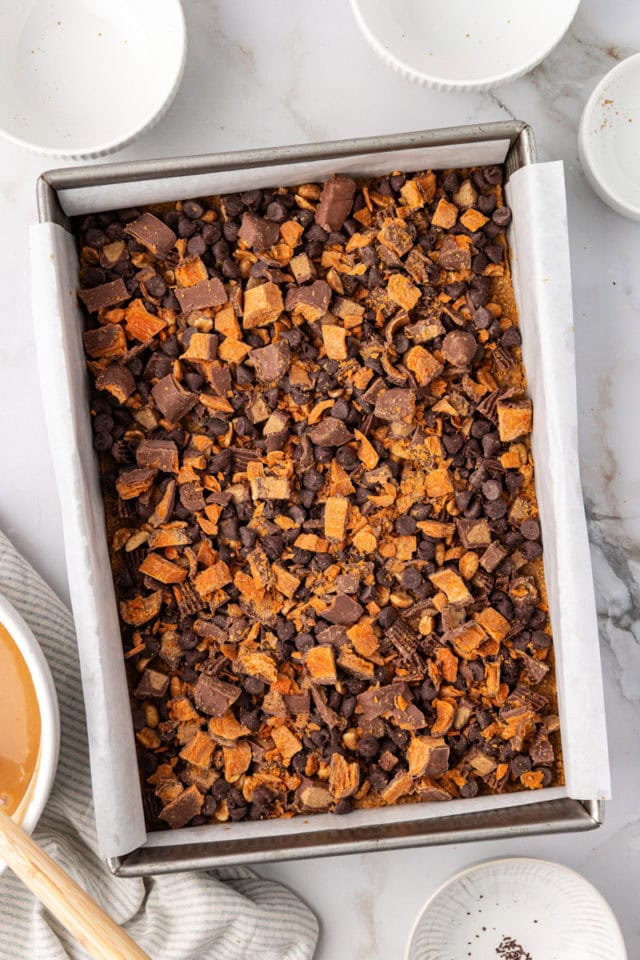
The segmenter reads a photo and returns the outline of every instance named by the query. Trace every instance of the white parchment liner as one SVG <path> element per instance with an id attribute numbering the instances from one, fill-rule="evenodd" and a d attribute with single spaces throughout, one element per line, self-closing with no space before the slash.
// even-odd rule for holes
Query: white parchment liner
<path id="1" fill-rule="evenodd" d="M 512 176 L 506 193 L 514 215 L 509 237 L 529 389 L 534 401 L 533 449 L 545 553 L 544 558 L 554 640 L 566 787 L 449 802 L 445 804 L 408 804 L 384 809 L 356 811 L 347 817 L 326 815 L 192 828 L 146 835 L 121 644 L 106 539 L 96 460 L 92 445 L 81 334 L 84 322 L 76 298 L 78 260 L 73 238 L 59 226 L 48 222 L 31 227 L 32 304 L 46 414 L 62 510 L 69 581 L 76 624 L 87 715 L 96 819 L 102 856 L 119 857 L 146 843 L 151 846 L 304 833 L 324 829 L 349 831 L 353 827 L 424 819 L 532 803 L 564 796 L 580 799 L 606 798 L 611 794 L 597 626 L 590 560 L 578 469 L 574 347 L 566 208 L 562 164 L 548 163 L 524 167 Z M 62 200 L 66 210 L 75 214 L 189 196 L 320 179 L 335 171 L 369 175 L 393 168 L 406 170 L 503 161 L 507 144 L 486 143 L 433 148 L 310 163 L 249 170 L 67 190 Z"/>

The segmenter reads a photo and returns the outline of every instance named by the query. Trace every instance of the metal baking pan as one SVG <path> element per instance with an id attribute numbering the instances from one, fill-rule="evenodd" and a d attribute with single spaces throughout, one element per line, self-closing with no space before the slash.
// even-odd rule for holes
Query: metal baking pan
<path id="1" fill-rule="evenodd" d="M 370 826 L 357 825 L 348 830 L 320 829 L 283 835 L 194 843 L 180 842 L 178 835 L 170 846 L 143 846 L 123 856 L 107 859 L 108 867 L 119 876 L 138 876 L 243 863 L 254 863 L 368 851 L 552 833 L 585 831 L 597 828 L 604 820 L 604 801 L 595 799 L 580 800 L 563 797 L 511 807 Z M 172 179 L 279 165 L 284 166 L 315 161 L 337 161 L 364 154 L 374 155 L 384 162 L 384 156 L 399 150 L 432 148 L 502 140 L 506 150 L 504 165 L 507 179 L 522 167 L 537 162 L 532 128 L 516 120 L 490 124 L 474 125 L 406 134 L 173 159 L 118 163 L 54 170 L 42 174 L 37 185 L 39 223 L 53 222 L 69 230 L 70 222 L 60 199 L 78 189 L 107 188 L 114 184 L 161 180 L 171 183 Z M 176 182 L 174 200 L 180 193 L 180 184 Z"/>

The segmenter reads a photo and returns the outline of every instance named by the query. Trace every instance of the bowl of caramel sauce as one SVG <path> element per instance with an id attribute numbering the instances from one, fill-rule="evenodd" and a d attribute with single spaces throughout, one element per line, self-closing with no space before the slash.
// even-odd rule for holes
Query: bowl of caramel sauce
<path id="1" fill-rule="evenodd" d="M 23 618 L 4 596 L 0 593 L 0 803 L 4 811 L 29 832 L 33 830 L 46 804 L 55 775 L 59 751 L 59 710 L 54 683 L 46 660 L 37 640 Z"/>

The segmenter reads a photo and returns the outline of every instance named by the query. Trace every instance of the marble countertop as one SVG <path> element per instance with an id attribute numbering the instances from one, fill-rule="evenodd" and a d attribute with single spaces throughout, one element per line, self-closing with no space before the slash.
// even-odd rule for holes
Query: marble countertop
<path id="1" fill-rule="evenodd" d="M 325 0 L 318 6 L 286 0 L 184 0 L 190 47 L 185 78 L 174 104 L 160 125 L 114 158 L 137 159 L 398 132 L 515 117 L 533 125 L 541 158 L 565 161 L 573 273 L 582 477 L 590 530 L 601 632 L 614 793 L 603 828 L 591 833 L 400 851 L 264 866 L 259 872 L 289 885 L 307 901 L 322 921 L 316 960 L 393 960 L 400 957 L 417 911 L 440 883 L 463 866 L 482 859 L 516 854 L 552 858 L 579 870 L 604 893 L 620 920 L 630 957 L 640 956 L 640 805 L 640 501 L 640 453 L 636 420 L 640 399 L 640 226 L 613 213 L 590 192 L 577 161 L 577 128 L 582 107 L 597 81 L 618 61 L 640 49 L 640 20 L 636 0 L 584 0 L 569 34 L 543 64 L 526 77 L 490 93 L 450 94 L 427 90 L 400 78 L 375 57 L 359 34 L 346 0 Z M 35 220 L 35 182 L 40 171 L 58 165 L 4 142 L 0 144 L 0 260 L 4 284 L 0 302 L 0 451 L 0 526 L 63 598 L 68 599 L 60 516 L 45 428 L 29 308 L 27 224 Z"/>

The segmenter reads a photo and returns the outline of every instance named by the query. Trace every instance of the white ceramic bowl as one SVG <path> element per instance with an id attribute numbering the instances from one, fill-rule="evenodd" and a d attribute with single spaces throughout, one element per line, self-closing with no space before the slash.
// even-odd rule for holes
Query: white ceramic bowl
<path id="1" fill-rule="evenodd" d="M 0 131 L 15 143 L 53 156 L 84 160 L 102 156 L 121 148 L 157 122 L 172 101 L 181 80 L 186 52 L 186 31 L 180 0 L 5 0 L 0 5 Z"/>
<path id="2" fill-rule="evenodd" d="M 54 780 L 58 762 L 60 731 L 59 712 L 56 691 L 49 667 L 39 644 L 28 625 L 4 595 L 0 594 L 0 621 L 11 636 L 23 656 L 31 675 L 40 712 L 40 747 L 35 772 L 24 799 L 14 816 L 29 834 L 33 831 L 47 802 Z M 0 860 L 0 874 L 5 867 Z"/>
<path id="3" fill-rule="evenodd" d="M 540 62 L 558 43 L 570 25 L 581 0 L 459 0 L 454 4 L 438 3 L 433 0 L 350 0 L 356 19 L 371 46 L 393 69 L 410 79 L 443 90 L 486 90 L 525 74 Z"/>
<path id="4" fill-rule="evenodd" d="M 614 210 L 632 219 L 640 220 L 640 52 L 617 64 L 597 85 L 584 108 L 579 131 L 579 155 L 586 178 L 596 193 Z"/>
<path id="5" fill-rule="evenodd" d="M 627 954 L 620 930 L 612 910 L 598 891 L 580 874 L 558 863 L 528 858 L 506 858 L 481 863 L 465 869 L 446 882 L 429 900 L 414 926 L 405 955 L 406 960 L 496 960 L 513 956 L 547 960 L 625 960 Z M 510 940 L 523 949 L 508 945 Z"/>

